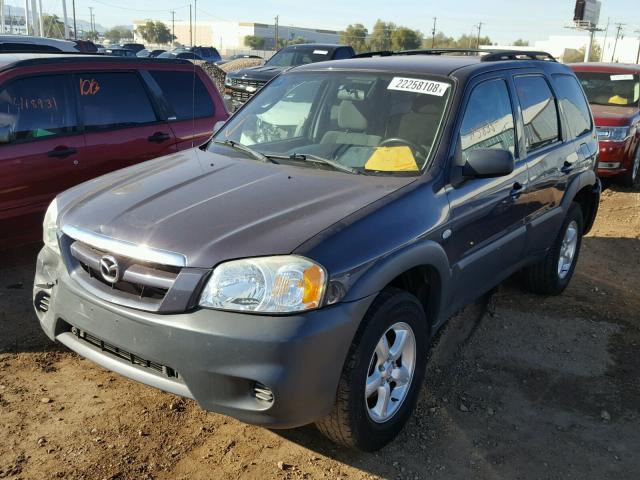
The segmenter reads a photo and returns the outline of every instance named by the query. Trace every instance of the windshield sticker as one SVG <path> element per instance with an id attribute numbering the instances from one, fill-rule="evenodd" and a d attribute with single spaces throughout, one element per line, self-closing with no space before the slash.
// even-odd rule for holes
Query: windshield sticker
<path id="1" fill-rule="evenodd" d="M 326 50 L 315 50 L 314 49 L 313 54 L 320 55 L 327 55 L 329 52 Z"/>
<path id="2" fill-rule="evenodd" d="M 611 75 L 610 78 L 613 81 L 634 80 L 634 76 L 631 74 L 619 74 L 615 75 Z"/>
<path id="3" fill-rule="evenodd" d="M 448 83 L 399 77 L 394 77 L 387 88 L 389 90 L 393 90 L 411 92 L 437 96 L 443 96 L 449 87 Z"/>

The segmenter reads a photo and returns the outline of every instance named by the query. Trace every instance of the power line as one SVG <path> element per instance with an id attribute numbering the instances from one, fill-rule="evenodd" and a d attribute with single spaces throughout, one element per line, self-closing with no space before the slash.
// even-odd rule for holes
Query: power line
<path id="1" fill-rule="evenodd" d="M 435 48 L 435 39 L 436 33 L 437 17 L 433 17 L 432 39 L 432 43 L 431 47 L 434 48 Z"/>
<path id="2" fill-rule="evenodd" d="M 480 44 L 481 31 L 483 24 L 483 22 L 479 22 L 476 26 L 477 30 L 477 43 L 476 48 L 478 48 L 479 50 Z"/>

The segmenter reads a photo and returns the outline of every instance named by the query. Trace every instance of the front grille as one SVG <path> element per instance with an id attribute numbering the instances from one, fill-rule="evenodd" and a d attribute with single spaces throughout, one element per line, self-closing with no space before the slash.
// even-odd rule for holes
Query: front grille
<path id="1" fill-rule="evenodd" d="M 175 267 L 157 265 L 138 261 L 106 252 L 78 241 L 71 243 L 70 250 L 71 256 L 77 261 L 82 270 L 80 273 L 85 276 L 85 280 L 90 281 L 95 285 L 133 299 L 145 300 L 157 304 L 161 303 L 177 279 L 180 269 Z M 105 278 L 101 269 L 101 261 L 108 257 L 115 260 L 118 266 L 118 274 L 116 281 L 111 281 Z"/>
<path id="2" fill-rule="evenodd" d="M 232 92 L 232 97 L 235 99 L 243 102 L 248 100 L 267 83 L 263 81 L 248 80 L 242 79 L 232 79 L 232 86 L 235 87 Z M 251 92 L 245 90 L 247 87 L 255 89 L 255 90 Z"/>
<path id="3" fill-rule="evenodd" d="M 152 370 L 159 374 L 168 378 L 179 379 L 179 373 L 172 368 L 162 364 L 144 359 L 134 354 L 116 346 L 106 342 L 84 331 L 72 326 L 71 331 L 77 338 L 98 348 L 104 353 L 117 357 L 132 364 Z"/>

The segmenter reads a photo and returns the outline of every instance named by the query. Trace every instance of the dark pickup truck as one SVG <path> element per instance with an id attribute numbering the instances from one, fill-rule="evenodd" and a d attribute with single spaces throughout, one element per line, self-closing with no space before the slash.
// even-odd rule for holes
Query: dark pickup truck
<path id="1" fill-rule="evenodd" d="M 285 71 L 296 66 L 312 63 L 350 58 L 356 54 L 351 46 L 327 44 L 299 44 L 285 47 L 280 50 L 263 65 L 244 69 L 227 74 L 225 82 L 225 100 L 236 108 L 244 103 L 269 81 Z"/>
<path id="2" fill-rule="evenodd" d="M 351 447 L 374 451 L 393 439 L 410 417 L 423 384 L 430 340 L 453 313 L 519 271 L 527 288 L 539 294 L 558 295 L 568 286 L 577 263 L 582 239 L 594 223 L 601 189 L 596 173 L 598 142 L 591 111 L 575 74 L 544 52 L 485 52 L 481 55 L 455 56 L 446 51 L 430 50 L 305 65 L 281 74 L 225 123 L 206 145 L 112 173 L 60 194 L 48 210 L 44 224 L 44 246 L 38 261 L 32 301 L 45 334 L 108 369 L 169 392 L 195 399 L 203 408 L 273 428 L 290 428 L 314 422 L 327 437 Z"/>

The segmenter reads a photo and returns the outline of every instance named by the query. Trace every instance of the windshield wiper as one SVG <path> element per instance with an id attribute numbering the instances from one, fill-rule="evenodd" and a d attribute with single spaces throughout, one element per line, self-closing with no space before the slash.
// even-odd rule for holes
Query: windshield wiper
<path id="1" fill-rule="evenodd" d="M 279 158 L 292 160 L 305 161 L 322 164 L 330 166 L 334 169 L 340 171 L 353 174 L 360 174 L 360 172 L 353 168 L 342 164 L 336 161 L 322 157 L 311 154 L 304 154 L 294 153 L 287 156 L 274 156 L 274 158 Z"/>
<path id="2" fill-rule="evenodd" d="M 217 140 L 213 140 L 213 144 L 224 145 L 247 154 L 251 156 L 256 159 L 266 163 L 277 163 L 272 158 L 257 151 L 252 149 L 249 147 L 240 143 L 230 140 L 223 140 L 225 141 Z"/>

